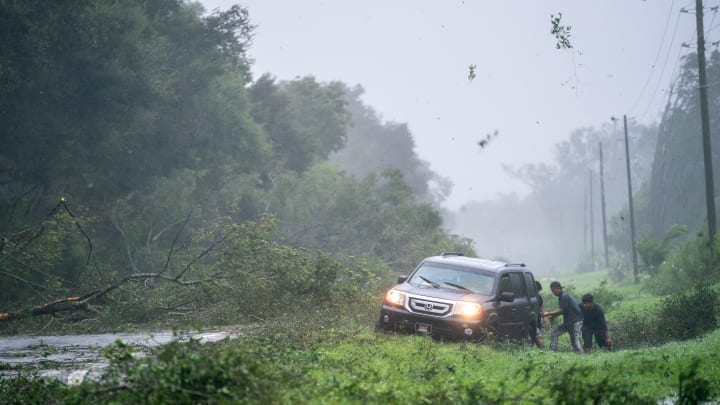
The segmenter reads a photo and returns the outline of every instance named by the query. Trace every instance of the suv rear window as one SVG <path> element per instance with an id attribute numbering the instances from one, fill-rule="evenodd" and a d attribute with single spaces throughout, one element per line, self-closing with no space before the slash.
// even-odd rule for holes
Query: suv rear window
<path id="1" fill-rule="evenodd" d="M 448 266 L 436 263 L 426 262 L 417 270 L 408 282 L 413 285 L 422 287 L 452 289 L 468 290 L 481 295 L 490 295 L 492 292 L 494 277 L 493 275 L 453 266 Z"/>

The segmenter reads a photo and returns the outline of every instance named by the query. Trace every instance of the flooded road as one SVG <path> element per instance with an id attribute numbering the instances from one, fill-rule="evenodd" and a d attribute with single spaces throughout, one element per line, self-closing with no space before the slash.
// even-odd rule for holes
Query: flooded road
<path id="1" fill-rule="evenodd" d="M 15 376 L 22 372 L 36 372 L 40 377 L 57 379 L 68 384 L 77 384 L 85 380 L 99 380 L 109 363 L 103 356 L 103 350 L 118 340 L 130 345 L 136 345 L 146 349 L 150 349 L 173 341 L 195 339 L 205 343 L 240 337 L 240 333 L 235 331 L 176 332 L 168 331 L 158 331 L 154 332 L 44 336 L 0 336 L 0 379 Z M 149 350 L 139 350 L 137 356 L 147 355 Z"/>

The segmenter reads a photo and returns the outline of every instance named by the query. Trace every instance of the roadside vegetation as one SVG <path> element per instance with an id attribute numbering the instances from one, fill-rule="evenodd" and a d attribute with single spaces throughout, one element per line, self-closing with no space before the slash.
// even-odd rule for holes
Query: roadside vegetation
<path id="1" fill-rule="evenodd" d="M 612 352 L 597 350 L 586 356 L 577 356 L 570 347 L 567 335 L 561 336 L 559 353 L 522 343 L 501 341 L 490 344 L 439 341 L 424 336 L 375 333 L 373 327 L 381 299 L 376 288 L 366 289 L 366 278 L 348 279 L 341 294 L 331 294 L 303 304 L 301 310 L 291 310 L 266 321 L 244 338 L 203 345 L 197 342 L 174 343 L 157 349 L 152 357 L 132 357 L 133 348 L 119 342 L 105 352 L 113 364 L 104 380 L 69 386 L 32 377 L 0 381 L 0 395 L 11 403 L 43 402 L 48 403 L 276 403 L 386 403 L 399 404 L 422 403 L 471 404 L 482 403 L 554 403 L 653 404 L 666 399 L 682 405 L 718 399 L 720 382 L 720 332 L 717 328 L 718 313 L 717 282 L 667 295 L 656 295 L 645 280 L 639 284 L 608 281 L 608 271 L 558 276 L 573 296 L 593 292 L 597 302 L 604 304 L 616 350 Z M 558 299 L 546 295 L 546 308 L 552 309 Z"/>

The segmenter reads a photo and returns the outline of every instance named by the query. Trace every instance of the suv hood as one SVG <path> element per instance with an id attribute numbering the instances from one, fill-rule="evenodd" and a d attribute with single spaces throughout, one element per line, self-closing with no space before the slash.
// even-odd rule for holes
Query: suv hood
<path id="1" fill-rule="evenodd" d="M 449 286 L 447 288 L 417 287 L 407 283 L 402 283 L 393 287 L 394 290 L 410 294 L 415 294 L 430 297 L 456 301 L 460 300 L 474 302 L 483 303 L 492 300 L 494 296 L 483 295 L 475 293 L 467 293 Z"/>

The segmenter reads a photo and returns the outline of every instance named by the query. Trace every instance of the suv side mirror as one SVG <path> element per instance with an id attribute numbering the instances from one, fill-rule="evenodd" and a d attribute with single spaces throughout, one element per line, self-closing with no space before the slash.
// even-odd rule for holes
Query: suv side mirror
<path id="1" fill-rule="evenodd" d="M 398 277 L 397 284 L 405 283 L 404 282 L 408 279 L 408 275 L 401 275 Z"/>
<path id="2" fill-rule="evenodd" d="M 501 301 L 508 302 L 513 302 L 515 297 L 513 292 L 502 292 L 499 297 L 500 302 Z"/>

